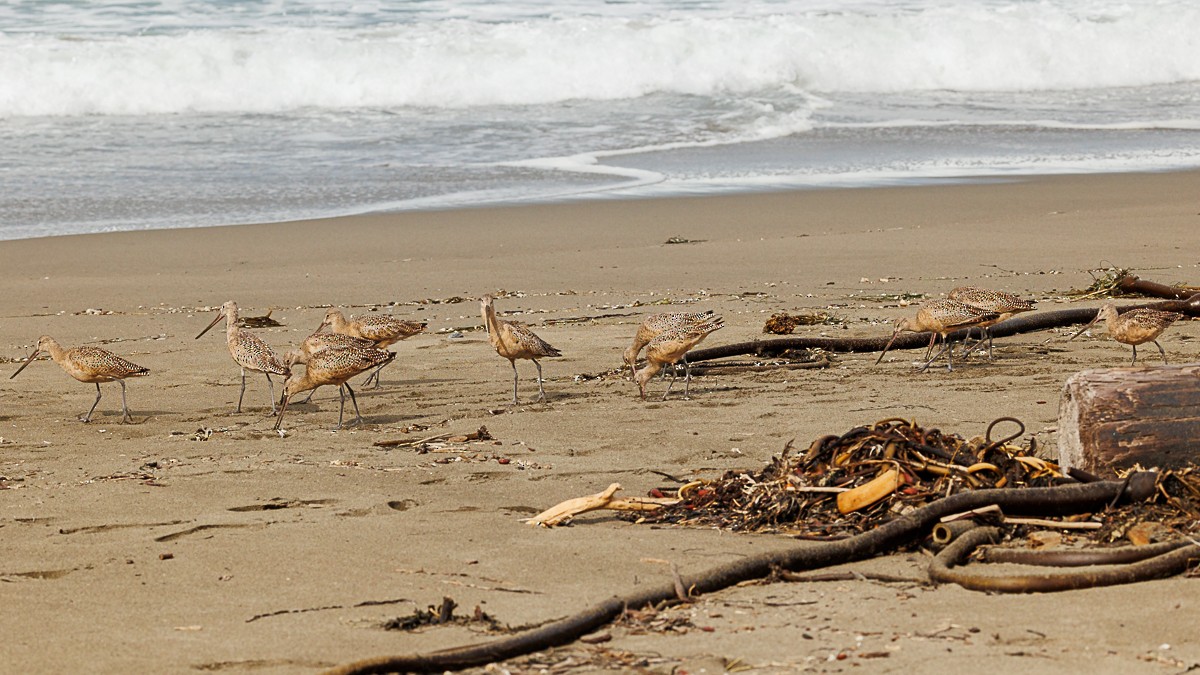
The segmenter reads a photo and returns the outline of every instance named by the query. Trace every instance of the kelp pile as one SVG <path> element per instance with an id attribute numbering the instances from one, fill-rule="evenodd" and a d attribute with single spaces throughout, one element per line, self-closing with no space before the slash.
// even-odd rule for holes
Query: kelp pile
<path id="1" fill-rule="evenodd" d="M 1077 481 L 1063 474 L 1056 463 L 1034 456 L 1035 440 L 1025 445 L 1013 444 L 1024 432 L 1023 424 L 1012 418 L 1000 418 L 989 425 L 985 434 L 969 440 L 896 417 L 856 428 L 840 436 L 830 435 L 815 440 L 804 453 L 794 454 L 791 443 L 759 472 L 728 472 L 718 480 L 692 482 L 678 489 L 679 502 L 652 513 L 632 516 L 643 522 L 712 527 L 741 531 L 770 531 L 817 539 L 842 537 L 861 533 L 928 503 L 963 491 L 988 488 L 1048 487 Z M 1122 535 L 1136 522 L 1152 517 L 1182 529 L 1194 529 L 1200 509 L 1200 476 L 1190 470 L 1160 473 L 1155 500 L 1137 506 L 1141 514 L 1108 513 L 1101 531 L 1111 540 Z M 1015 432 L 993 441 L 993 432 L 1002 425 L 1015 425 Z"/>

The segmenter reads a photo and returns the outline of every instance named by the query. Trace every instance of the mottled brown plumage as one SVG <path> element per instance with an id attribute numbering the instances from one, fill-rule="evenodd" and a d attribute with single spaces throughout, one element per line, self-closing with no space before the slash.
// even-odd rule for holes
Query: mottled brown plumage
<path id="1" fill-rule="evenodd" d="M 1143 308 L 1136 308 L 1120 313 L 1115 304 L 1110 302 L 1105 304 L 1099 309 L 1095 318 L 1067 340 L 1073 340 L 1099 321 L 1104 320 L 1107 332 L 1114 340 L 1131 346 L 1133 350 L 1131 365 L 1136 364 L 1136 346 L 1149 341 L 1159 348 L 1164 364 L 1168 363 L 1164 348 L 1156 341 L 1162 332 L 1176 321 L 1183 317 L 1181 313 L 1159 311 Z"/>
<path id="2" fill-rule="evenodd" d="M 977 324 L 981 331 L 981 339 L 972 349 L 979 346 L 986 336 L 988 343 L 988 358 L 992 358 L 992 341 L 991 326 L 1006 320 L 1019 313 L 1036 309 L 1033 301 L 1026 300 L 1015 294 L 1004 291 L 999 291 L 975 287 L 957 287 L 948 293 L 948 299 L 959 301 L 986 311 L 998 313 L 998 318 Z"/>
<path id="3" fill-rule="evenodd" d="M 348 348 L 324 349 L 308 354 L 300 350 L 292 350 L 287 353 L 288 361 L 305 363 L 305 374 L 298 376 L 293 372 L 286 381 L 279 415 L 275 425 L 276 430 L 280 429 L 284 413 L 289 402 L 298 393 L 314 389 L 323 385 L 338 385 L 340 394 L 339 419 L 335 429 L 342 429 L 345 395 L 349 392 L 356 414 L 355 423 L 361 423 L 363 419 L 359 411 L 354 393 L 348 383 L 349 379 L 369 370 L 386 364 L 394 358 L 394 353 L 373 348 L 368 349 Z"/>
<path id="4" fill-rule="evenodd" d="M 676 327 L 661 333 L 649 341 L 646 346 L 646 365 L 641 369 L 636 371 L 634 378 L 638 385 L 641 397 L 644 401 L 646 397 L 646 385 L 650 379 L 667 365 L 673 365 L 683 359 L 688 351 L 695 347 L 711 333 L 723 327 L 721 319 L 705 323 Z M 665 401 L 677 376 L 672 371 L 672 378 L 661 398 Z M 690 371 L 685 379 L 685 399 L 689 397 Z"/>
<path id="5" fill-rule="evenodd" d="M 509 360 L 514 372 L 513 404 L 518 405 L 518 375 L 515 363 L 516 359 L 528 359 L 534 363 L 538 371 L 539 402 L 546 399 L 542 380 L 542 368 L 537 358 L 561 356 L 561 352 L 539 337 L 523 324 L 498 319 L 494 307 L 494 297 L 485 294 L 480 300 L 482 314 L 490 342 L 499 355 Z"/>
<path id="6" fill-rule="evenodd" d="M 642 348 L 656 337 L 664 332 L 675 329 L 693 327 L 713 321 L 720 322 L 721 318 L 715 317 L 712 310 L 697 312 L 675 312 L 655 314 L 645 318 L 638 328 L 631 345 L 625 351 L 623 356 L 630 369 L 631 375 L 636 375 L 636 361 Z M 686 356 L 682 360 L 686 366 Z"/>
<path id="7" fill-rule="evenodd" d="M 246 370 L 260 372 L 265 375 L 269 385 L 272 414 L 277 413 L 270 374 L 288 376 L 291 372 L 280 361 L 270 346 L 256 336 L 238 327 L 238 306 L 232 301 L 227 301 L 222 306 L 214 320 L 195 338 L 198 339 L 219 323 L 224 318 L 226 322 L 227 346 L 232 358 L 241 368 L 241 387 L 236 412 L 240 413 L 246 384 Z"/>
<path id="8" fill-rule="evenodd" d="M 102 397 L 100 383 L 119 382 L 122 390 L 122 422 L 128 422 L 132 420 L 127 406 L 124 379 L 130 377 L 144 376 L 149 374 L 149 370 L 103 349 L 87 346 L 65 349 L 50 336 L 41 336 L 35 349 L 22 366 L 9 377 L 14 378 L 42 352 L 46 352 L 67 374 L 81 382 L 96 384 L 97 396 L 87 414 L 79 419 L 87 423 Z"/>
<path id="9" fill-rule="evenodd" d="M 925 302 L 919 308 L 915 318 L 902 318 L 895 323 L 892 336 L 877 360 L 876 364 L 880 363 L 899 334 L 904 331 L 919 332 L 931 332 L 930 349 L 934 346 L 939 335 L 944 343 L 943 349 L 927 361 L 920 369 L 923 373 L 944 351 L 947 355 L 948 369 L 952 371 L 952 348 L 946 340 L 948 333 L 961 328 L 973 327 L 998 319 L 999 313 L 980 309 L 955 300 L 941 299 Z"/>
<path id="10" fill-rule="evenodd" d="M 322 329 L 328 327 L 332 332 L 371 341 L 378 349 L 385 349 L 395 343 L 404 340 L 425 330 L 427 324 L 423 322 L 401 320 L 393 316 L 381 314 L 352 317 L 348 320 L 339 309 L 333 308 L 328 311 L 324 320 L 317 330 L 319 335 Z M 376 390 L 381 386 L 379 375 L 382 365 L 365 381 L 364 385 L 374 378 Z"/>

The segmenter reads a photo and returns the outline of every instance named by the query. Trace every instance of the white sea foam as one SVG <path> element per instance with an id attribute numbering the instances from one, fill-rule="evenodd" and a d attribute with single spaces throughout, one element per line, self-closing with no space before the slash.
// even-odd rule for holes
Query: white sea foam
<path id="1" fill-rule="evenodd" d="M 666 12 L 642 16 L 574 15 L 499 21 L 458 19 L 365 26 L 254 25 L 118 34 L 8 32 L 0 35 L 0 117 L 50 115 L 131 115 L 191 112 L 277 112 L 308 108 L 450 107 L 543 104 L 566 101 L 631 99 L 658 93 L 717 96 L 769 91 L 848 92 L 1049 90 L 1127 87 L 1200 80 L 1195 38 L 1200 32 L 1200 4 L 1181 0 L 1126 5 L 1065 0 L 1016 3 L 961 2 L 859 5 L 839 11 L 793 8 L 787 12 L 750 14 Z"/>

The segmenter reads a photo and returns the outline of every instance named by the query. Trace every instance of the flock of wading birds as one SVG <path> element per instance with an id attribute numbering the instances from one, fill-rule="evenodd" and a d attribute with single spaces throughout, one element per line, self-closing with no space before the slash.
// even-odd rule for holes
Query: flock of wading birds
<path id="1" fill-rule="evenodd" d="M 394 359 L 396 353 L 386 350 L 390 345 L 424 331 L 426 323 L 405 321 L 384 314 L 347 319 L 339 309 L 330 309 L 321 325 L 296 349 L 287 350 L 282 361 L 264 341 L 239 326 L 237 304 L 227 301 L 197 339 L 225 319 L 228 351 L 242 371 L 237 410 L 240 414 L 248 371 L 264 373 L 268 382 L 275 430 L 279 430 L 288 404 L 297 394 L 326 385 L 338 385 L 340 397 L 338 429 L 342 428 L 345 398 L 348 392 L 355 410 L 355 423 L 363 422 L 349 379 L 371 370 L 363 385 L 373 380 L 379 388 L 379 371 Z M 891 339 L 875 363 L 879 363 L 902 331 L 931 333 L 922 373 L 945 352 L 948 370 L 953 370 L 953 349 L 946 336 L 959 329 L 980 328 L 980 338 L 963 356 L 980 346 L 986 337 L 991 358 L 990 327 L 1016 314 L 1034 309 L 1033 302 L 1007 292 L 962 286 L 951 291 L 947 298 L 928 301 L 919 306 L 916 317 L 897 320 Z M 670 364 L 672 377 L 661 399 L 665 401 L 677 376 L 674 366 L 682 361 L 685 367 L 685 398 L 691 380 L 685 354 L 724 324 L 711 310 L 702 312 L 676 312 L 649 316 L 640 324 L 631 346 L 623 354 L 644 401 L 649 380 Z M 149 370 L 105 350 L 85 345 L 66 350 L 50 336 L 41 336 L 34 351 L 9 379 L 13 379 L 43 351 L 79 382 L 96 384 L 97 396 L 91 408 L 80 420 L 87 423 L 101 399 L 100 383 L 118 382 L 121 386 L 123 422 L 132 421 L 126 402 L 125 378 L 147 375 Z M 498 319 L 492 295 L 481 297 L 481 311 L 492 347 L 513 366 L 513 405 L 518 404 L 517 358 L 532 360 L 538 371 L 539 402 L 545 399 L 540 358 L 561 356 L 560 352 L 519 322 Z M 1137 359 L 1136 345 L 1153 341 L 1166 361 L 1166 354 L 1156 338 L 1182 314 L 1137 308 L 1122 313 L 1110 302 L 1100 308 L 1095 318 L 1069 339 L 1073 339 L 1104 318 L 1109 336 L 1133 347 L 1133 364 Z M 272 374 L 286 377 L 280 404 L 276 407 Z M 640 370 L 635 365 L 643 346 L 646 350 L 646 363 Z M 306 366 L 301 376 L 291 370 L 297 363 Z M 940 336 L 943 348 L 930 356 Z"/>

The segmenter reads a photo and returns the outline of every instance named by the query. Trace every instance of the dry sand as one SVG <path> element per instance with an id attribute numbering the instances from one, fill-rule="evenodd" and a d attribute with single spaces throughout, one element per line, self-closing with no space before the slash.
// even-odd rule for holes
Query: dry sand
<path id="1" fill-rule="evenodd" d="M 705 346 L 753 339 L 772 311 L 829 311 L 846 325 L 800 328 L 799 335 L 886 336 L 894 319 L 912 312 L 887 297 L 902 293 L 937 295 L 965 283 L 1017 291 L 1052 309 L 1063 291 L 1092 283 L 1087 270 L 1113 264 L 1165 283 L 1198 280 L 1200 173 L 1044 178 L 1017 182 L 495 208 L 206 229 L 107 234 L 0 243 L 4 306 L 0 330 L 0 373 L 7 377 L 44 333 L 68 345 L 99 344 L 153 370 L 128 384 L 135 424 L 120 425 L 119 390 L 110 384 L 90 425 L 75 420 L 92 402 L 94 390 L 42 361 L 0 385 L 0 641 L 4 672 L 310 672 L 360 658 L 454 646 L 482 639 L 467 627 L 388 632 L 380 623 L 452 597 L 468 613 L 477 606 L 505 625 L 527 625 L 559 617 L 637 585 L 669 579 L 665 559 L 691 572 L 750 553 L 798 544 L 786 537 L 633 525 L 603 514 L 587 514 L 565 529 L 533 529 L 520 519 L 562 499 L 598 491 L 617 480 L 634 496 L 669 482 L 660 475 L 715 477 L 730 468 L 757 469 L 784 446 L 896 415 L 969 437 L 999 415 L 1015 415 L 1052 448 L 1058 391 L 1067 375 L 1086 367 L 1125 364 L 1129 349 L 1100 337 L 1062 343 L 1063 333 L 1001 339 L 996 360 L 915 374 L 907 351 L 875 367 L 873 354 L 839 355 L 831 368 L 698 377 L 690 400 L 642 403 L 626 378 L 576 378 L 614 369 L 640 318 L 664 306 L 718 310 L 727 323 Z M 1132 586 L 1025 597 L 864 581 L 759 585 L 727 590 L 666 614 L 693 626 L 649 633 L 615 626 L 610 643 L 562 648 L 543 660 L 581 664 L 573 672 L 644 667 L 650 672 L 719 672 L 726 663 L 760 672 L 826 671 L 1177 672 L 1200 663 L 1194 580 L 1178 578 Z M 244 413 L 233 414 L 239 378 L 218 331 L 193 339 L 229 298 L 251 316 L 271 312 L 284 326 L 256 331 L 279 350 L 298 342 L 319 324 L 328 305 L 428 320 L 429 332 L 402 343 L 379 391 L 359 390 L 366 426 L 335 432 L 336 393 L 288 409 L 284 439 L 272 433 L 265 381 L 250 376 Z M 499 311 L 528 322 L 565 356 L 544 362 L 549 403 L 507 408 L 512 370 L 485 341 L 476 301 L 450 302 L 500 290 Z M 375 441 L 472 432 L 484 424 L 499 443 L 431 454 L 373 447 Z M 1161 340 L 1174 362 L 1196 361 L 1195 322 L 1184 322 Z M 922 553 L 905 553 L 853 566 L 923 577 Z M 523 401 L 536 393 L 531 363 L 521 363 Z"/>

